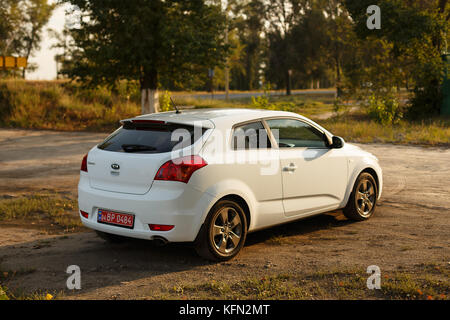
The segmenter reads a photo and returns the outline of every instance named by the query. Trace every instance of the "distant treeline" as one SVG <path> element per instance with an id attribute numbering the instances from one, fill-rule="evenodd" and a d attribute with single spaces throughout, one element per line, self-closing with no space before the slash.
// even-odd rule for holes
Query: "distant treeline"
<path id="1" fill-rule="evenodd" d="M 228 82 L 230 90 L 285 89 L 288 95 L 293 88 L 336 87 L 340 98 L 351 96 L 365 101 L 369 95 L 381 96 L 394 93 L 400 88 L 406 88 L 410 91 L 409 112 L 416 115 L 438 113 L 441 99 L 442 63 L 441 55 L 446 51 L 449 38 L 450 3 L 446 0 L 377 0 L 194 0 L 190 1 L 172 0 L 97 1 L 91 0 L 62 0 L 58 3 L 69 5 L 70 9 L 65 30 L 58 37 L 61 54 L 57 56 L 60 76 L 78 80 L 86 86 L 107 85 L 113 88 L 118 81 L 134 81 L 140 84 L 141 89 L 155 91 L 159 88 L 174 90 L 196 90 L 225 89 Z M 45 0 L 2 0 L 0 4 L 0 52 L 11 53 L 32 52 L 38 45 L 43 24 L 48 18 L 47 11 L 40 9 L 40 23 L 27 22 L 27 29 L 35 31 L 22 36 L 17 31 L 23 21 L 29 21 L 38 7 L 52 9 Z M 381 28 L 372 30 L 367 27 L 368 7 L 375 4 L 381 9 Z M 17 13 L 17 3 L 27 4 L 31 11 L 23 16 Z"/>

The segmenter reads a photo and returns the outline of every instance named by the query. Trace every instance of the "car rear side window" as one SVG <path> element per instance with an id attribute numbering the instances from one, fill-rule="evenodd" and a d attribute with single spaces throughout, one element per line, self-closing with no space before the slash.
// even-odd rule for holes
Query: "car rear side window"
<path id="1" fill-rule="evenodd" d="M 232 149 L 235 150 L 262 149 L 271 148 L 271 144 L 266 130 L 261 121 L 256 121 L 258 122 L 254 122 L 238 126 L 234 128 L 232 140 Z"/>
<path id="2" fill-rule="evenodd" d="M 154 123 L 150 122 L 146 123 L 134 123 L 128 120 L 124 125 L 105 140 L 105 141 L 98 146 L 99 149 L 107 151 L 134 153 L 159 153 L 172 152 L 174 148 L 187 147 L 191 145 L 201 137 L 207 129 L 182 124 L 168 123 Z"/>

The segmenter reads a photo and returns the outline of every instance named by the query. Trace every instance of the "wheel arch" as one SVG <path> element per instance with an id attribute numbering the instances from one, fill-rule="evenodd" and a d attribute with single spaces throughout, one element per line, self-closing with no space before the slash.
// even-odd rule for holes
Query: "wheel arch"
<path id="1" fill-rule="evenodd" d="M 222 200 L 228 200 L 233 201 L 240 205 L 243 210 L 246 217 L 247 223 L 247 231 L 248 231 L 250 226 L 251 220 L 251 215 L 250 208 L 245 199 L 240 196 L 236 194 L 230 194 L 225 196 L 224 196 L 217 201 L 216 202 L 216 203 Z"/>
<path id="2" fill-rule="evenodd" d="M 373 168 L 369 167 L 367 167 L 358 174 L 358 176 L 362 174 L 363 173 L 367 173 L 371 174 L 374 178 L 376 183 L 377 191 L 378 193 L 380 188 L 380 183 L 379 178 L 377 173 Z"/>
<path id="3" fill-rule="evenodd" d="M 382 182 L 380 174 L 381 174 L 381 169 L 379 174 L 376 168 L 366 163 L 366 164 L 357 170 L 355 170 L 349 182 L 344 200 L 341 205 L 342 208 L 346 206 L 347 205 L 357 179 L 362 173 L 367 173 L 371 174 L 374 178 L 376 183 L 378 195 L 378 199 L 380 198 L 381 194 Z"/>

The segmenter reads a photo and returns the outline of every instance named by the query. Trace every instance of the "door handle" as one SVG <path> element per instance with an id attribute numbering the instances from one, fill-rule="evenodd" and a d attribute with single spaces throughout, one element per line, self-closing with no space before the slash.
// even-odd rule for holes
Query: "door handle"
<path id="1" fill-rule="evenodd" d="M 288 172 L 295 172 L 298 167 L 295 164 L 291 163 L 290 166 L 286 167 L 283 168 L 283 171 Z"/>

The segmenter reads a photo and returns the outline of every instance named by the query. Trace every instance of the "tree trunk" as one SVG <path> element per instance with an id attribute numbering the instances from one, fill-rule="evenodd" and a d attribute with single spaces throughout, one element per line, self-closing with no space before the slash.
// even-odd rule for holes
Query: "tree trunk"
<path id="1" fill-rule="evenodd" d="M 28 44 L 28 46 L 26 56 L 27 62 L 28 60 L 32 50 L 35 37 L 36 33 L 36 29 L 33 25 L 32 34 L 32 35 Z M 26 68 L 23 68 L 22 73 L 22 78 L 25 79 L 26 75 Z"/>
<path id="2" fill-rule="evenodd" d="M 158 113 L 160 108 L 159 104 L 158 81 L 158 75 L 156 70 L 151 70 L 144 73 L 141 79 L 141 104 L 142 114 Z"/>
<path id="3" fill-rule="evenodd" d="M 289 70 L 286 73 L 286 95 L 289 96 L 291 95 L 291 74 Z"/>
<path id="4" fill-rule="evenodd" d="M 335 57 L 336 67 L 336 98 L 340 98 L 342 96 L 341 77 L 341 69 L 340 62 L 338 57 Z"/>
<path id="5" fill-rule="evenodd" d="M 227 56 L 225 64 L 225 98 L 227 102 L 229 99 L 229 57 Z M 228 35 L 228 25 L 226 25 L 225 34 L 225 43 L 227 46 L 229 42 Z"/>

